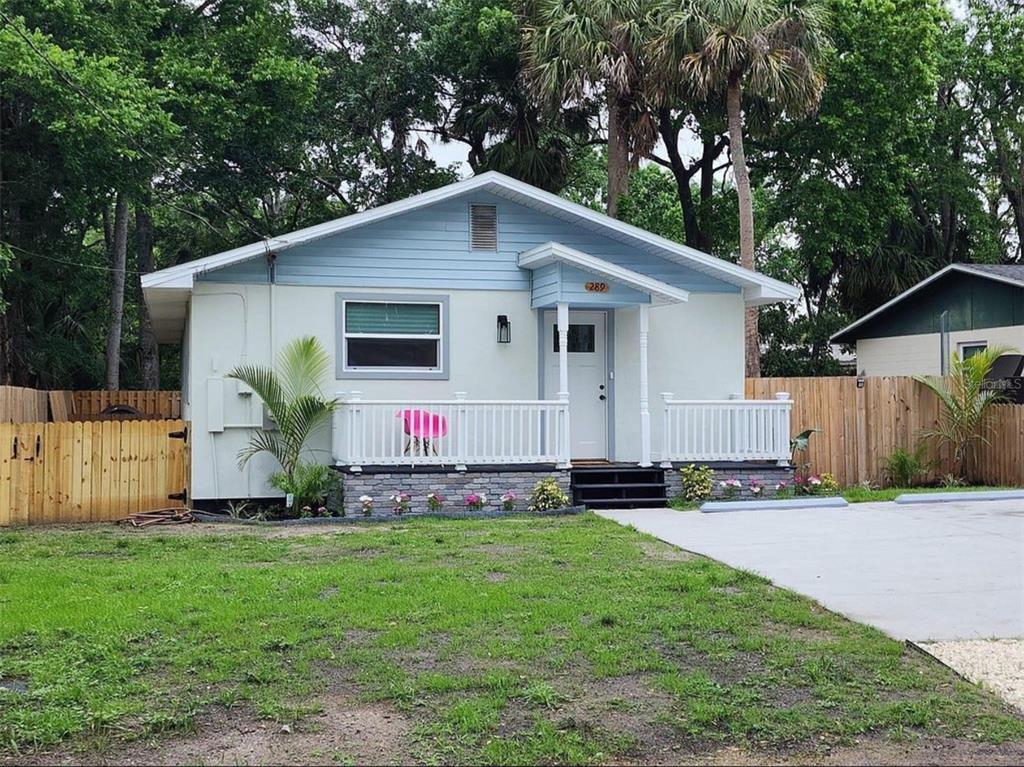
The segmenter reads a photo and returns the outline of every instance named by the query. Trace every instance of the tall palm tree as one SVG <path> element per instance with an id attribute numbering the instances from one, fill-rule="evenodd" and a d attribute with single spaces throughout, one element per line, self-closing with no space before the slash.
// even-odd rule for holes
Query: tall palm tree
<path id="1" fill-rule="evenodd" d="M 608 215 L 615 217 L 619 198 L 628 191 L 629 178 L 638 161 L 656 141 L 657 133 L 655 122 L 643 103 L 644 23 L 652 0 L 526 0 L 524 15 L 524 55 L 528 80 L 537 94 L 555 109 L 584 103 L 599 92 L 606 99 L 608 114 Z"/>
<path id="2" fill-rule="evenodd" d="M 651 81 L 662 97 L 685 95 L 703 99 L 714 93 L 724 94 L 728 122 L 729 146 L 739 205 L 740 265 L 753 270 L 755 245 L 751 185 L 744 149 L 743 126 L 743 100 L 757 100 L 770 113 L 803 114 L 816 108 L 824 86 L 822 63 L 829 44 L 827 32 L 829 17 L 826 0 L 663 0 L 650 25 L 658 30 L 649 47 L 656 76 Z M 745 324 L 747 376 L 760 376 L 760 355 L 757 308 L 747 309 Z"/>
<path id="3" fill-rule="evenodd" d="M 244 365 L 233 368 L 226 376 L 246 383 L 262 401 L 277 428 L 273 430 L 253 430 L 249 444 L 238 453 L 239 468 L 244 467 L 255 455 L 265 452 L 277 460 L 281 467 L 281 473 L 272 478 L 272 484 L 290 493 L 292 487 L 303 484 L 308 472 L 303 460 L 306 444 L 313 432 L 327 424 L 336 406 L 336 400 L 324 398 L 319 383 L 326 379 L 330 370 L 330 357 L 315 337 L 307 336 L 290 341 L 280 352 L 275 369 L 259 365 Z"/>

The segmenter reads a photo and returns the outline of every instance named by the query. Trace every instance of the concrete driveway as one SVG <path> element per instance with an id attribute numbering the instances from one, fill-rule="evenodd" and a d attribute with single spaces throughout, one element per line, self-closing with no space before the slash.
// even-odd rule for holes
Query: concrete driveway
<path id="1" fill-rule="evenodd" d="M 684 512 L 645 509 L 597 511 L 602 516 L 633 527 L 682 548 L 764 576 L 776 584 L 814 598 L 829 609 L 878 628 L 895 638 L 916 641 L 1024 637 L 1024 501 L 967 501 L 902 506 L 892 503 L 858 504 L 836 509 L 764 510 L 717 513 Z"/>

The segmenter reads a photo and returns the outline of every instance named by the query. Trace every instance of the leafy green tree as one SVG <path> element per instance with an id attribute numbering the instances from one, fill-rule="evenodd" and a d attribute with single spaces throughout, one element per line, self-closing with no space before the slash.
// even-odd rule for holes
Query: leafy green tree
<path id="1" fill-rule="evenodd" d="M 426 53 L 435 76 L 441 108 L 439 121 L 434 130 L 445 141 L 459 141 L 468 147 L 468 163 L 475 173 L 493 169 L 554 192 L 564 185 L 576 152 L 590 141 L 593 106 L 589 103 L 548 111 L 525 83 L 523 62 L 520 54 L 523 38 L 514 0 L 442 0 L 433 15 L 425 43 Z"/>

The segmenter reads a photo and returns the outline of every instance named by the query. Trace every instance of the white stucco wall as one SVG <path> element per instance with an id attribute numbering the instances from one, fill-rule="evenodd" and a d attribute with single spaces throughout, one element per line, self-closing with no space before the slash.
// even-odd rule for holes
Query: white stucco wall
<path id="1" fill-rule="evenodd" d="M 196 499 L 269 496 L 275 493 L 264 481 L 277 466 L 267 457 L 257 457 L 243 470 L 238 470 L 235 457 L 248 440 L 249 426 L 262 423 L 262 408 L 257 398 L 238 394 L 237 382 L 223 378 L 232 367 L 245 362 L 268 364 L 275 350 L 299 336 L 312 334 L 320 338 L 333 359 L 336 352 L 336 297 L 338 293 L 449 295 L 449 380 L 409 380 L 337 379 L 333 370 L 323 386 L 326 393 L 361 391 L 364 398 L 450 399 L 456 391 L 465 391 L 471 399 L 536 399 L 539 391 L 537 313 L 531 309 L 529 291 L 343 290 L 335 288 L 275 286 L 272 313 L 269 286 L 197 283 L 190 307 L 190 332 L 186 335 L 192 428 L 192 495 Z M 743 302 L 737 294 L 691 294 L 689 303 L 650 308 L 649 359 L 649 391 L 654 459 L 659 458 L 662 426 L 661 391 L 671 391 L 681 399 L 724 399 L 743 390 Z M 614 318 L 615 432 L 613 460 L 640 459 L 638 309 L 616 309 Z M 496 315 L 508 314 L 512 328 L 511 344 L 495 343 Z M 313 444 L 325 462 L 330 460 L 330 434 L 324 431 Z M 210 431 L 223 412 L 223 431 Z"/>
<path id="2" fill-rule="evenodd" d="M 394 398 L 451 399 L 456 391 L 467 391 L 469 398 L 536 399 L 538 383 L 537 326 L 528 291 L 347 290 L 325 287 L 274 286 L 273 324 L 269 285 L 196 283 L 190 307 L 191 334 L 187 335 L 192 425 L 192 494 L 194 498 L 260 497 L 276 494 L 264 482 L 276 465 L 265 457 L 255 458 L 242 472 L 236 468 L 236 455 L 248 441 L 248 429 L 242 427 L 261 423 L 262 409 L 256 397 L 239 395 L 236 382 L 222 378 L 233 367 L 244 362 L 267 364 L 272 360 L 271 343 L 276 350 L 297 336 L 316 335 L 332 356 L 331 376 L 322 383 L 326 393 L 361 391 L 363 398 Z M 335 379 L 333 361 L 336 351 L 336 295 L 340 293 L 449 295 L 449 380 L 409 380 Z M 511 344 L 496 344 L 496 315 L 507 314 L 513 331 Z M 325 462 L 330 460 L 330 440 L 327 431 L 319 435 L 314 445 Z M 209 431 L 219 408 L 223 408 L 224 431 Z"/>
<path id="3" fill-rule="evenodd" d="M 742 395 L 744 387 L 743 331 L 743 300 L 738 294 L 691 294 L 689 301 L 681 304 L 650 307 L 649 331 L 649 398 L 652 438 L 652 455 L 655 461 L 660 460 L 663 421 L 662 392 L 671 391 L 677 399 L 728 399 L 733 392 Z M 637 308 L 615 310 L 615 460 L 638 460 L 640 452 L 639 328 Z"/>
<path id="4" fill-rule="evenodd" d="M 857 372 L 871 376 L 939 375 L 940 371 L 940 333 L 860 339 L 857 343 Z M 950 333 L 950 350 L 955 353 L 961 343 L 986 343 L 990 346 L 997 345 L 1009 346 L 1018 350 L 1024 350 L 1024 326 L 1007 326 L 955 332 Z"/>

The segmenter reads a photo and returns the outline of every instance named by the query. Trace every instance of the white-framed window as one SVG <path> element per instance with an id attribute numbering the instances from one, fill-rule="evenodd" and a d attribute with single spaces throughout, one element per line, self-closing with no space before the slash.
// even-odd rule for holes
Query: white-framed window
<path id="1" fill-rule="evenodd" d="M 447 378 L 447 296 L 338 295 L 338 338 L 339 342 L 337 372 L 339 378 Z"/>
<path id="2" fill-rule="evenodd" d="M 961 358 L 965 360 L 979 353 L 984 352 L 987 348 L 987 342 L 983 341 L 970 341 L 968 342 L 962 342 L 958 343 L 958 350 Z"/>

